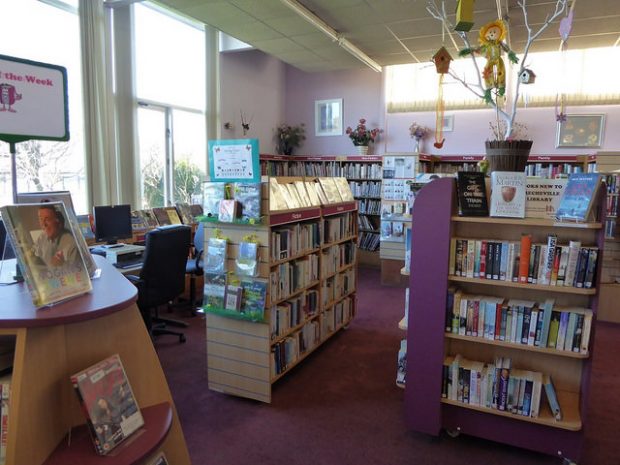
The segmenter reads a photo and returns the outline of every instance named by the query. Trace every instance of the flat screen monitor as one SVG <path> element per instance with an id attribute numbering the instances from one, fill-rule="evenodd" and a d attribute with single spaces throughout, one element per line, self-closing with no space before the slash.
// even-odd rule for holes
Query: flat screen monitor
<path id="1" fill-rule="evenodd" d="M 95 231 L 95 238 L 97 242 L 106 242 L 107 245 L 117 244 L 118 240 L 132 238 L 131 209 L 129 204 L 124 205 L 104 206 L 95 206 L 93 210 L 94 225 Z"/>
<path id="2" fill-rule="evenodd" d="M 0 217 L 0 260 L 4 260 L 8 259 L 15 258 L 15 255 L 9 237 L 7 237 L 6 229 L 3 221 Z"/>
<path id="3" fill-rule="evenodd" d="M 18 193 L 16 204 L 35 203 L 40 203 L 58 201 L 63 201 L 68 212 L 75 214 L 70 191 L 48 191 L 46 192 L 32 192 Z"/>

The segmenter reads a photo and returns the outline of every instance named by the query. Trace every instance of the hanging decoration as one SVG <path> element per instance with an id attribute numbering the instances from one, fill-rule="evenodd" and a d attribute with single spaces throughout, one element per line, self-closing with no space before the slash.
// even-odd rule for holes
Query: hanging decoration
<path id="1" fill-rule="evenodd" d="M 566 52 L 568 48 L 568 39 L 571 33 L 574 13 L 574 10 L 577 0 L 573 0 L 567 14 L 560 22 L 559 30 L 561 41 L 559 49 L 561 55 L 561 59 L 563 74 L 566 72 Z M 566 94 L 562 88 L 556 97 L 556 103 L 555 107 L 556 121 L 561 122 L 566 122 Z"/>
<path id="2" fill-rule="evenodd" d="M 469 32 L 474 24 L 474 0 L 458 0 L 457 4 L 456 15 L 456 23 L 454 27 L 455 31 Z"/>
<path id="3" fill-rule="evenodd" d="M 439 149 L 441 149 L 445 140 L 443 137 L 443 124 L 445 109 L 445 105 L 443 97 L 443 81 L 445 74 L 449 72 L 450 63 L 453 59 L 445 47 L 442 46 L 435 54 L 432 59 L 436 67 L 436 70 L 439 75 L 438 94 L 436 105 L 435 141 L 434 146 Z"/>
<path id="4" fill-rule="evenodd" d="M 472 55 L 476 53 L 484 55 L 487 61 L 483 70 L 482 75 L 485 87 L 484 100 L 488 103 L 493 103 L 492 92 L 494 90 L 497 97 L 503 97 L 505 93 L 506 81 L 506 74 L 505 65 L 502 56 L 502 52 L 507 52 L 509 60 L 513 63 L 518 63 L 518 59 L 513 51 L 503 42 L 506 36 L 506 27 L 503 19 L 498 19 L 487 24 L 480 29 L 479 36 L 479 40 L 480 46 L 476 48 L 466 48 L 459 51 L 460 56 Z"/>

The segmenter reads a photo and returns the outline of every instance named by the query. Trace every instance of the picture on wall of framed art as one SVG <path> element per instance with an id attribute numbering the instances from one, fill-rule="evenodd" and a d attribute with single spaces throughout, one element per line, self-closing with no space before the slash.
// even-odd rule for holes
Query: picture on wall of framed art
<path id="1" fill-rule="evenodd" d="M 556 147 L 561 148 L 600 148 L 602 144 L 604 126 L 605 124 L 605 114 L 575 114 L 573 115 L 566 115 L 566 120 L 557 122 L 557 132 Z"/>
<path id="2" fill-rule="evenodd" d="M 315 136 L 335 136 L 343 134 L 343 99 L 335 99 L 319 100 L 315 101 Z"/>
<path id="3" fill-rule="evenodd" d="M 445 132 L 450 132 L 454 130 L 454 115 L 444 115 L 442 121 L 442 131 Z"/>

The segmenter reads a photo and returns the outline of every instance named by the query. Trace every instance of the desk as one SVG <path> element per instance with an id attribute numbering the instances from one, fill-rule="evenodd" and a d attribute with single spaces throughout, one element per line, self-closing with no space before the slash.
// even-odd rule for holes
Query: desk
<path id="1" fill-rule="evenodd" d="M 190 459 L 172 397 L 155 351 L 136 304 L 137 289 L 103 258 L 96 256 L 95 260 L 101 271 L 101 277 L 93 281 L 93 290 L 89 293 L 51 307 L 38 310 L 32 305 L 29 293 L 24 283 L 0 287 L 0 337 L 15 340 L 15 354 L 10 403 L 11 425 L 8 432 L 7 465 L 57 463 L 58 454 L 72 454 L 65 437 L 70 428 L 86 422 L 69 379 L 71 375 L 115 353 L 120 355 L 139 406 L 144 411 L 156 413 L 162 404 L 168 404 L 172 417 L 168 432 L 137 452 L 142 459 L 152 458 L 159 450 L 164 450 L 170 463 L 189 465 Z M 115 456 L 105 458 L 109 465 L 124 463 L 123 455 L 135 453 L 136 440 Z M 90 446 L 92 453 L 73 458 L 73 463 L 88 464 L 100 459 Z M 73 447 L 77 454 L 82 450 L 74 437 Z M 87 434 L 80 440 L 91 441 Z"/>

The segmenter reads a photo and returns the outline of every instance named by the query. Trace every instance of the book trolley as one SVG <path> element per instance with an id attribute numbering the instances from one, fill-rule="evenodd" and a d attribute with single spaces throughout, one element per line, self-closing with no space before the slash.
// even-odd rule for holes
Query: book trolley
<path id="1" fill-rule="evenodd" d="M 258 225 L 216 222 L 205 222 L 205 251 L 210 237 L 219 234 L 227 238 L 227 271 L 234 270 L 240 242 L 250 233 L 258 240 L 258 278 L 267 281 L 264 316 L 261 320 L 250 321 L 240 316 L 206 309 L 208 385 L 211 390 L 271 403 L 272 385 L 328 339 L 346 326 L 355 315 L 356 301 L 356 270 L 357 208 L 356 201 L 290 210 L 269 211 L 268 184 L 263 182 L 261 191 L 263 220 Z M 279 258 L 278 231 L 312 224 L 318 235 L 304 250 Z M 305 261 L 318 263 L 317 274 L 305 279 L 299 279 L 294 287 L 283 289 L 281 275 L 294 273 L 298 264 Z M 301 316 L 295 320 L 278 314 L 277 307 L 297 298 L 303 302 Z M 291 180 L 302 178 L 285 178 Z"/>
<path id="2" fill-rule="evenodd" d="M 580 223 L 556 222 L 551 220 L 456 216 L 455 183 L 453 179 L 438 179 L 420 191 L 413 214 L 414 223 L 411 268 L 407 371 L 410 375 L 405 390 L 406 421 L 413 430 L 437 436 L 442 428 L 450 432 L 467 434 L 560 457 L 567 463 L 580 460 L 584 439 L 583 428 L 587 421 L 589 386 L 598 298 L 597 294 L 602 260 L 597 263 L 596 281 L 591 289 L 518 283 L 485 279 L 473 279 L 449 275 L 450 242 L 452 237 L 517 241 L 522 233 L 530 233 L 535 241 L 541 241 L 551 232 L 557 235 L 559 244 L 578 239 L 583 244 L 603 249 L 604 233 L 601 222 Z M 454 286 L 470 294 L 486 294 L 509 299 L 526 299 L 541 302 L 552 296 L 558 305 L 588 307 L 594 314 L 589 349 L 585 354 L 445 333 L 445 312 L 449 286 Z M 461 354 L 468 359 L 491 363 L 495 357 L 511 357 L 513 368 L 543 372 L 553 378 L 563 418 L 559 421 L 554 418 L 545 399 L 541 400 L 539 415 L 535 418 L 442 398 L 442 374 L 444 357 Z M 604 193 L 598 197 L 599 218 L 604 218 Z"/>

